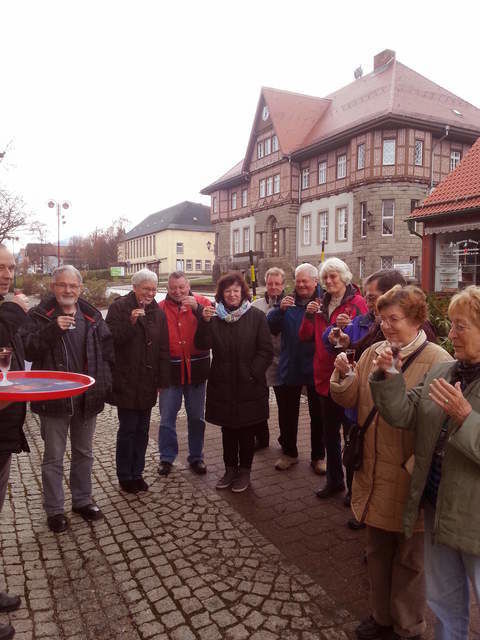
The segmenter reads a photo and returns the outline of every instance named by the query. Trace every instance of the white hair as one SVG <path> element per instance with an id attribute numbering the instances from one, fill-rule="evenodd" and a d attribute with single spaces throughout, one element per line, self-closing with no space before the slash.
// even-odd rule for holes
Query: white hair
<path id="1" fill-rule="evenodd" d="M 308 276 L 316 280 L 318 280 L 318 269 L 313 265 L 309 263 L 303 263 L 296 267 L 295 272 L 295 278 L 296 278 L 298 274 L 304 271 L 307 272 Z"/>
<path id="2" fill-rule="evenodd" d="M 156 274 L 149 269 L 144 268 L 134 273 L 131 279 L 131 284 L 134 286 L 140 285 L 139 284 L 144 281 L 150 281 L 158 283 L 158 278 Z"/>
<path id="3" fill-rule="evenodd" d="M 83 283 L 83 279 L 81 274 L 79 270 L 72 265 L 63 265 L 54 269 L 52 276 L 54 282 L 56 282 L 58 276 L 65 272 L 72 274 L 76 277 L 77 281 L 81 284 Z"/>
<path id="4" fill-rule="evenodd" d="M 272 276 L 278 276 L 282 278 L 282 282 L 285 282 L 285 274 L 284 270 L 278 267 L 271 267 L 266 271 L 265 276 L 265 283 L 266 283 L 269 277 Z"/>
<path id="5" fill-rule="evenodd" d="M 341 279 L 345 285 L 350 284 L 353 278 L 353 276 L 349 268 L 345 262 L 338 258 L 334 257 L 329 258 L 322 263 L 320 267 L 320 281 L 323 286 L 324 280 L 327 273 L 334 271 L 338 273 Z"/>

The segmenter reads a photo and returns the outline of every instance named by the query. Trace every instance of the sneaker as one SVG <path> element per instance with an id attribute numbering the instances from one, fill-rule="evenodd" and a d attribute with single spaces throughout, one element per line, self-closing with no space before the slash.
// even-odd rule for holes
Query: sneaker
<path id="1" fill-rule="evenodd" d="M 21 603 L 21 598 L 17 595 L 11 596 L 3 592 L 0 592 L 0 613 L 12 612 L 16 610 L 20 607 Z"/>
<path id="2" fill-rule="evenodd" d="M 392 630 L 392 626 L 385 626 L 378 624 L 371 614 L 369 617 L 365 619 L 360 623 L 355 630 L 356 635 L 359 640 L 371 640 L 382 639 L 384 635 Z"/>
<path id="3" fill-rule="evenodd" d="M 285 470 L 289 469 L 293 465 L 298 463 L 298 457 L 292 457 L 285 454 L 282 454 L 275 464 L 275 469 L 280 470 Z"/>
<path id="4" fill-rule="evenodd" d="M 235 467 L 227 467 L 224 475 L 217 483 L 215 489 L 225 489 L 230 487 L 238 474 L 238 469 Z"/>
<path id="5" fill-rule="evenodd" d="M 249 487 L 250 483 L 250 469 L 243 468 L 245 469 L 240 468 L 238 473 L 232 483 L 231 488 L 232 492 L 243 492 Z"/>
<path id="6" fill-rule="evenodd" d="M 11 625 L 7 623 L 7 624 L 0 623 L 0 640 L 10 640 L 14 637 L 15 633 L 14 629 Z"/>
<path id="7" fill-rule="evenodd" d="M 158 474 L 161 476 L 167 476 L 171 473 L 173 465 L 172 463 L 165 461 L 161 461 L 158 470 Z"/>
<path id="8" fill-rule="evenodd" d="M 323 459 L 320 459 L 316 460 L 312 460 L 310 464 L 315 474 L 320 475 L 326 475 L 327 470 L 326 465 L 326 461 Z"/>

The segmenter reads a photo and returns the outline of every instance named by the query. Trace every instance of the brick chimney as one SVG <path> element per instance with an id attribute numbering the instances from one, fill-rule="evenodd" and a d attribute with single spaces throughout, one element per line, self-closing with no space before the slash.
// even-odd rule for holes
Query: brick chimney
<path id="1" fill-rule="evenodd" d="M 390 60 L 395 59 L 396 55 L 395 51 L 388 49 L 386 49 L 374 56 L 374 71 L 388 63 Z"/>

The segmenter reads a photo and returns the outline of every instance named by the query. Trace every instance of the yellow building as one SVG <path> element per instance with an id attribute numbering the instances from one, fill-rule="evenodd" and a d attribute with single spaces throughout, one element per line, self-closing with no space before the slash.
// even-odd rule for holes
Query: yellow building
<path id="1" fill-rule="evenodd" d="M 210 274 L 213 267 L 215 235 L 210 220 L 210 207 L 186 201 L 162 211 L 152 214 L 127 233 L 124 239 L 118 246 L 118 262 L 126 266 L 126 274 L 132 274 L 143 268 L 149 268 L 159 275 L 163 275 L 176 271 L 183 271 L 188 275 Z"/>

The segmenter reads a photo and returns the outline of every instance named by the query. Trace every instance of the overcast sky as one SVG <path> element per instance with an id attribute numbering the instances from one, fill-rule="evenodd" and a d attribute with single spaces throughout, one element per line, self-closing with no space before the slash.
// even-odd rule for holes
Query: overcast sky
<path id="1" fill-rule="evenodd" d="M 408 1 L 401 3 L 311 0 L 175 1 L 119 0 L 2 0 L 0 7 L 0 57 L 1 63 L 0 150 L 8 149 L 0 168 L 0 185 L 22 195 L 36 218 L 50 225 L 49 239 L 56 242 L 56 216 L 47 206 L 48 199 L 69 200 L 71 204 L 62 236 L 84 235 L 98 227 L 107 227 L 115 218 L 127 217 L 132 227 L 149 214 L 185 200 L 210 203 L 199 191 L 244 157 L 261 85 L 323 96 L 353 81 L 353 69 L 362 64 L 365 73 L 372 71 L 373 55 L 387 47 L 395 50 L 400 61 L 468 101 L 480 107 L 478 28 L 480 11 L 478 2 Z"/>

